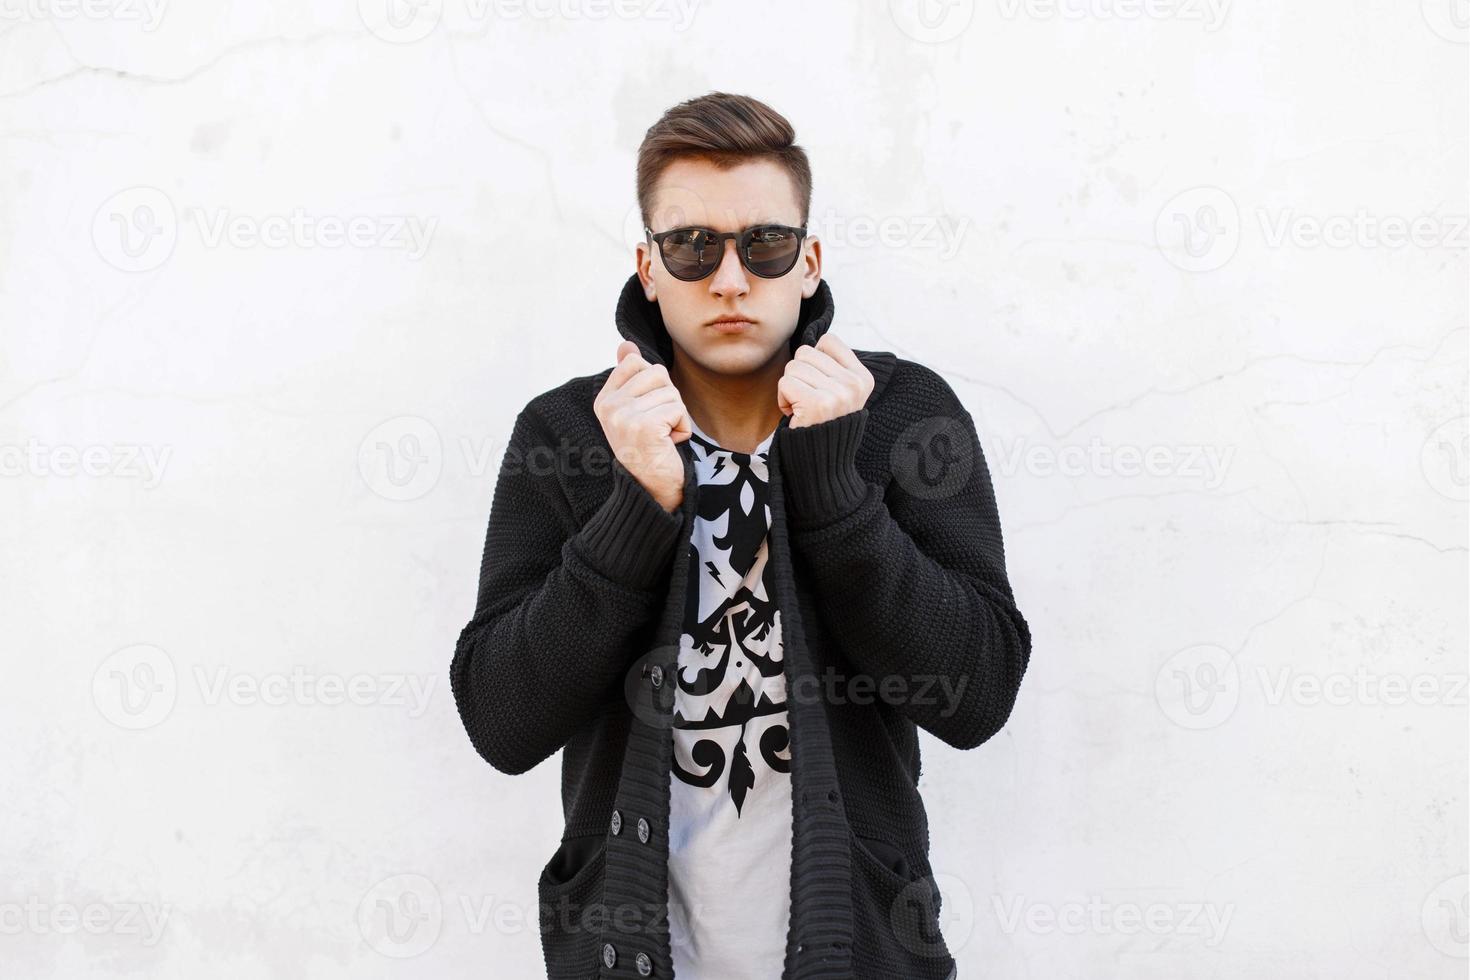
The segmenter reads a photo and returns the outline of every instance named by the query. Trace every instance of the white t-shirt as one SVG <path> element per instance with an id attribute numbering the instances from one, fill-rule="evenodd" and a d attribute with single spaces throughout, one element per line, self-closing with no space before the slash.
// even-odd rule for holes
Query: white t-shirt
<path id="1" fill-rule="evenodd" d="M 789 926 L 792 813 L 789 736 L 780 616 L 767 575 L 770 516 L 767 456 L 775 430 L 750 455 L 723 449 L 694 425 L 691 440 L 700 498 L 691 539 L 690 581 L 679 651 L 673 722 L 669 876 L 670 925 L 675 980 L 770 980 L 781 975 Z"/>

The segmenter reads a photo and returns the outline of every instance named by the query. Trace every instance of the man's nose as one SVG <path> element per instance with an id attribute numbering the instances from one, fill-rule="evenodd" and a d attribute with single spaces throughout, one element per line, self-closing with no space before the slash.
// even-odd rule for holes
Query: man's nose
<path id="1" fill-rule="evenodd" d="M 748 291 L 749 285 L 745 270 L 738 253 L 738 243 L 733 239 L 724 243 L 726 249 L 716 270 L 712 275 L 711 292 L 720 295 L 742 295 Z"/>

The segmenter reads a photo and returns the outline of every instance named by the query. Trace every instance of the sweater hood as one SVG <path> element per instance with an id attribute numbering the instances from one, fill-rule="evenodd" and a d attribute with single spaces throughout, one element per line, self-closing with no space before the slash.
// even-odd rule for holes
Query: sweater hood
<path id="1" fill-rule="evenodd" d="M 671 366 L 673 359 L 672 341 L 664 323 L 658 303 L 646 299 L 637 273 L 630 275 L 623 288 L 616 307 L 615 320 L 617 328 L 622 337 L 635 342 L 646 360 Z M 831 290 L 824 278 L 812 296 L 802 300 L 795 329 L 788 345 L 791 353 L 804 344 L 814 344 L 831 327 L 834 311 Z"/>

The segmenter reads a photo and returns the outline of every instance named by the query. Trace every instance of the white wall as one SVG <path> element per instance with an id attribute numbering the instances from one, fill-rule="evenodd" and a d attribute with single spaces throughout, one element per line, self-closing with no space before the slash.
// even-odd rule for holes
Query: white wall
<path id="1" fill-rule="evenodd" d="M 1004 521 L 1011 576 L 1036 644 L 1017 712 L 1002 735 L 970 754 L 925 739 L 933 851 L 963 978 L 1445 978 L 1466 976 L 1467 496 L 1467 27 L 1453 0 L 1288 4 L 1193 0 L 931 0 L 929 28 L 903 3 L 660 3 L 485 6 L 485 0 L 431 0 L 394 28 L 380 0 L 331 4 L 0 0 L 0 613 L 4 626 L 0 734 L 0 957 L 8 977 L 531 977 L 539 974 L 534 878 L 561 834 L 557 760 L 512 779 L 479 761 L 458 723 L 445 671 L 470 610 L 496 467 L 515 411 L 533 394 L 613 361 L 612 303 L 631 266 L 632 165 L 640 135 L 670 103 L 717 88 L 757 95 L 790 116 L 817 172 L 814 211 L 844 341 L 917 359 L 945 373 L 980 425 Z M 304 221 L 363 219 L 367 243 L 332 247 L 315 223 L 272 246 L 243 236 L 299 212 Z M 383 936 L 384 904 L 422 897 L 420 928 L 400 943 Z M 543 256 L 569 243 L 581 265 L 567 277 Z M 324 704 L 335 684 L 362 683 L 358 704 Z"/>

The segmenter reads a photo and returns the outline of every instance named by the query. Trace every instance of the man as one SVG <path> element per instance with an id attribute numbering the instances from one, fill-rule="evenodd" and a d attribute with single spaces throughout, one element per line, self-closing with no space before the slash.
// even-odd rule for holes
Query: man
<path id="1" fill-rule="evenodd" d="M 550 980 L 598 976 L 730 980 L 745 978 L 954 978 L 956 964 L 940 933 L 925 811 L 918 792 L 920 727 L 959 749 L 980 745 L 1006 723 L 1030 657 L 1030 630 L 1012 599 L 993 491 L 970 415 L 937 372 L 886 352 L 853 351 L 831 331 L 834 303 L 821 274 L 821 243 L 807 232 L 812 173 L 788 121 L 756 99 L 716 92 L 672 107 L 644 136 L 636 181 L 646 235 L 616 307 L 616 366 L 535 396 L 517 416 L 492 503 L 475 612 L 457 643 L 450 679 L 471 744 L 499 771 L 521 774 L 562 748 L 564 836 L 538 880 L 543 950 Z"/>

